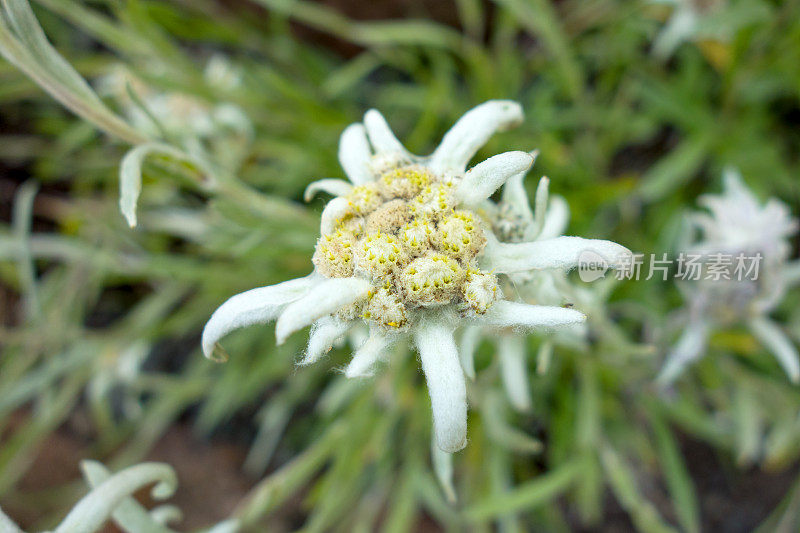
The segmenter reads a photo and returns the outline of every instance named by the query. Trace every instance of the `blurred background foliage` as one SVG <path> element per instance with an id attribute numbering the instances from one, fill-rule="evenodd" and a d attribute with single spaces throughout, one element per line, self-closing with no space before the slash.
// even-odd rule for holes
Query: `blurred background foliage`
<path id="1" fill-rule="evenodd" d="M 487 343 L 477 355 L 478 381 L 470 386 L 469 447 L 454 457 L 456 504 L 449 504 L 430 464 L 429 400 L 413 354 L 404 348 L 373 381 L 346 381 L 338 370 L 349 358 L 346 346 L 315 366 L 294 368 L 304 340 L 300 334 L 276 348 L 271 328 L 248 328 L 225 340 L 231 359 L 221 366 L 201 357 L 198 334 L 212 311 L 231 294 L 307 274 L 323 201 L 302 206 L 302 191 L 313 179 L 342 176 L 336 157 L 339 133 L 371 106 L 381 109 L 410 150 L 426 154 L 461 113 L 489 98 L 520 100 L 527 114 L 522 127 L 495 136 L 475 159 L 506 150 L 541 150 L 533 175 L 546 175 L 571 208 L 570 234 L 610 239 L 644 253 L 673 251 L 686 213 L 700 193 L 720 190 L 721 168 L 735 165 L 760 197 L 777 196 L 800 214 L 800 3 L 753 0 L 662 3 L 562 0 L 433 1 L 179 0 L 35 0 L 32 7 L 52 44 L 96 90 L 110 110 L 134 123 L 139 101 L 167 103 L 138 121 L 171 146 L 207 156 L 220 173 L 219 182 L 206 182 L 194 163 L 156 153 L 144 160 L 137 227 L 130 229 L 118 210 L 120 162 L 131 146 L 68 112 L 9 63 L 0 64 L 0 433 L 0 504 L 25 528 L 51 528 L 87 490 L 76 467 L 81 458 L 95 458 L 114 471 L 145 460 L 165 460 L 176 468 L 181 485 L 173 501 L 184 510 L 178 530 L 203 527 L 233 516 L 251 530 L 363 531 L 388 530 L 701 531 L 795 531 L 800 510 L 800 392 L 744 330 L 715 336 L 707 356 L 665 394 L 652 385 L 670 337 L 670 315 L 682 302 L 673 285 L 656 280 L 623 282 L 614 288 L 607 311 L 627 340 L 650 348 L 625 351 L 596 338 L 589 353 L 557 347 L 546 373 L 530 372 L 535 405 L 529 414 L 514 413 L 499 392 L 497 363 Z M 653 43 L 677 9 L 693 9 L 700 24 L 668 54 L 653 54 Z M 778 313 L 800 341 L 800 317 L 794 293 Z M 205 124 L 219 107 L 242 111 L 240 116 Z M 529 339 L 532 357 L 542 339 Z"/>

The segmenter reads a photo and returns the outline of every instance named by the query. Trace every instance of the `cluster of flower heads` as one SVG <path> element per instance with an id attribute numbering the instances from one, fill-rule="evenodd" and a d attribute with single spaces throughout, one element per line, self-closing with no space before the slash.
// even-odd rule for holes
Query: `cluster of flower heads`
<path id="1" fill-rule="evenodd" d="M 386 359 L 391 345 L 407 335 L 418 350 L 431 399 L 436 444 L 444 452 L 454 452 L 466 446 L 466 370 L 453 334 L 460 326 L 475 326 L 497 332 L 565 327 L 583 322 L 586 317 L 579 310 L 551 305 L 536 305 L 506 299 L 500 289 L 500 277 L 550 269 L 567 270 L 576 266 L 580 255 L 588 250 L 601 256 L 612 265 L 620 263 L 629 251 L 615 242 L 558 236 L 540 240 L 508 239 L 507 232 L 524 231 L 488 198 L 506 182 L 518 183 L 515 193 L 524 195 L 522 180 L 535 159 L 529 152 L 514 151 L 496 155 L 466 170 L 469 161 L 493 133 L 521 123 L 522 107 L 511 101 L 489 101 L 468 112 L 453 126 L 430 157 L 411 155 L 395 137 L 382 115 L 373 109 L 366 113 L 363 122 L 344 129 L 338 157 L 350 181 L 326 179 L 314 183 L 305 191 L 308 200 L 321 190 L 334 196 L 323 210 L 320 235 L 313 257 L 314 271 L 308 276 L 236 295 L 217 309 L 205 327 L 202 342 L 205 354 L 210 357 L 219 352 L 218 340 L 235 329 L 277 319 L 276 336 L 280 344 L 293 332 L 312 325 L 303 365 L 316 361 L 353 328 L 369 326 L 369 335 L 356 350 L 344 373 L 350 377 L 371 375 L 377 363 Z"/>
<path id="2" fill-rule="evenodd" d="M 686 327 L 673 350 L 669 353 L 658 380 L 665 386 L 680 375 L 684 368 L 703 354 L 713 330 L 744 324 L 762 344 L 769 348 L 792 381 L 800 382 L 800 355 L 780 327 L 768 315 L 778 306 L 790 287 L 800 282 L 800 261 L 789 262 L 791 247 L 789 240 L 798 230 L 798 221 L 792 217 L 787 206 L 777 199 L 771 199 L 762 205 L 750 190 L 746 187 L 737 171 L 728 168 L 724 176 L 724 192 L 719 195 L 704 195 L 699 201 L 708 211 L 693 214 L 690 218 L 690 233 L 685 246 L 705 256 L 716 254 L 745 254 L 762 257 L 757 278 L 751 279 L 726 279 L 693 281 L 681 287 L 686 303 Z M 699 239 L 694 236 L 698 232 L 702 235 Z"/>
<path id="3" fill-rule="evenodd" d="M 482 224 L 473 211 L 456 208 L 455 181 L 447 176 L 437 176 L 423 166 L 399 163 L 403 166 L 377 169 L 378 179 L 374 182 L 354 187 L 343 199 L 341 209 L 330 215 L 334 218 L 331 230 L 320 237 L 313 258 L 317 272 L 328 278 L 346 278 L 357 275 L 371 281 L 373 285 L 366 299 L 338 312 L 340 318 L 349 319 L 357 315 L 379 326 L 402 329 L 409 326 L 409 314 L 419 309 L 456 304 L 462 314 L 484 314 L 499 296 L 497 279 L 494 274 L 481 271 L 476 259 L 487 243 Z"/>

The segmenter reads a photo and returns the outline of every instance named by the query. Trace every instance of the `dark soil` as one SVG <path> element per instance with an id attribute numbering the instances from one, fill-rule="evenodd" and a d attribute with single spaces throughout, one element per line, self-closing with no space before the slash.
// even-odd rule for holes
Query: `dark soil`
<path id="1" fill-rule="evenodd" d="M 173 467 L 178 477 L 179 483 L 177 491 L 167 502 L 183 510 L 184 518 L 178 525 L 180 530 L 192 530 L 208 526 L 227 518 L 256 481 L 243 474 L 242 467 L 247 450 L 245 446 L 221 440 L 202 440 L 195 437 L 187 424 L 181 423 L 170 428 L 144 460 L 168 463 Z M 19 492 L 35 494 L 80 479 L 79 462 L 90 456 L 88 437 L 77 430 L 73 419 L 53 433 L 38 451 L 35 461 L 18 485 Z M 43 508 L 3 502 L 3 510 L 24 529 L 41 526 Z M 158 503 L 150 498 L 148 489 L 136 493 L 137 499 L 148 508 Z M 12 431 L 30 415 L 25 412 L 15 414 L 14 421 L 8 429 Z M 121 531 L 109 524 L 103 532 Z M 81 495 L 89 491 L 87 486 Z"/>

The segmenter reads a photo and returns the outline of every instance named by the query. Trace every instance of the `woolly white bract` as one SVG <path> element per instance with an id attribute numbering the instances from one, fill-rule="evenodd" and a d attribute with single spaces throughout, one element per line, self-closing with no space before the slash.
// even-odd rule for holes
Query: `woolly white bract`
<path id="1" fill-rule="evenodd" d="M 512 177 L 504 184 L 501 201 L 492 207 L 490 218 L 493 224 L 494 235 L 500 240 L 489 244 L 495 250 L 514 250 L 517 262 L 507 255 L 502 283 L 509 293 L 514 292 L 526 303 L 560 306 L 566 303 L 577 304 L 578 309 L 584 311 L 602 306 L 595 291 L 570 283 L 562 266 L 569 268 L 573 264 L 572 241 L 561 237 L 562 254 L 553 256 L 554 262 L 549 269 L 527 269 L 525 263 L 530 255 L 537 255 L 537 247 L 548 246 L 555 239 L 562 236 L 568 224 L 569 208 L 564 198 L 549 195 L 549 178 L 541 178 L 537 187 L 533 207 L 529 204 L 523 182 L 527 173 L 523 172 Z M 502 383 L 511 405 L 519 411 L 526 411 L 532 406 L 527 365 L 528 356 L 526 342 L 527 333 L 508 328 L 498 328 L 486 325 L 465 326 L 460 345 L 460 355 L 465 372 L 470 379 L 475 379 L 474 353 L 483 336 L 495 343 L 500 365 Z M 586 350 L 587 323 L 567 324 L 549 332 L 543 340 L 538 353 L 538 372 L 545 372 L 554 344 Z M 592 249 L 581 244 L 574 249 Z"/>
<path id="2" fill-rule="evenodd" d="M 456 123 L 430 157 L 413 156 L 401 145 L 378 110 L 368 110 L 362 123 L 351 125 L 342 134 L 338 158 L 350 181 L 326 179 L 309 186 L 307 199 L 320 190 L 335 195 L 323 211 L 320 236 L 313 259 L 315 271 L 307 277 L 235 295 L 215 312 L 204 329 L 202 342 L 204 353 L 211 358 L 218 340 L 229 332 L 248 325 L 275 320 L 278 344 L 294 332 L 312 325 L 308 348 L 301 364 L 313 363 L 329 351 L 333 344 L 355 326 L 366 323 L 370 329 L 367 339 L 359 346 L 345 372 L 348 377 L 370 376 L 387 355 L 388 348 L 404 335 L 417 347 L 430 394 L 436 443 L 445 452 L 455 452 L 466 446 L 466 385 L 453 332 L 460 326 L 484 326 L 499 330 L 553 328 L 582 323 L 586 317 L 576 310 L 554 306 L 533 305 L 503 299 L 496 274 L 553 268 L 568 269 L 574 267 L 582 250 L 593 249 L 614 264 L 628 250 L 612 242 L 559 236 L 530 243 L 503 243 L 494 235 L 496 207 L 488 198 L 507 181 L 526 172 L 535 157 L 519 150 L 496 155 L 466 170 L 469 161 L 493 133 L 513 126 L 522 121 L 522 108 L 512 101 L 489 101 L 469 111 Z"/>
<path id="3" fill-rule="evenodd" d="M 689 282 L 681 287 L 686 303 L 687 325 L 676 345 L 668 355 L 658 380 L 664 385 L 673 382 L 688 364 L 700 357 L 706 348 L 710 334 L 716 329 L 744 323 L 759 341 L 771 351 L 793 382 L 800 382 L 800 358 L 796 349 L 779 326 L 770 319 L 769 315 L 781 301 L 790 287 L 800 281 L 800 261 L 788 262 L 791 247 L 788 239 L 797 232 L 798 225 L 786 205 L 774 198 L 762 205 L 742 181 L 738 172 L 728 169 L 724 176 L 724 193 L 702 196 L 699 203 L 708 209 L 709 213 L 696 213 L 690 219 L 692 231 L 700 231 L 702 238 L 691 243 L 690 247 L 694 252 L 707 256 L 714 254 L 746 254 L 750 256 L 762 255 L 757 279 L 703 279 Z"/>

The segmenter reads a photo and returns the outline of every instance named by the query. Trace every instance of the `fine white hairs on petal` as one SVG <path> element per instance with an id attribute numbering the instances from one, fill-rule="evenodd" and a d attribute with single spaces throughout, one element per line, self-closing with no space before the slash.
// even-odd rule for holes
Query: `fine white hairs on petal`
<path id="1" fill-rule="evenodd" d="M 709 333 L 709 326 L 707 322 L 697 319 L 693 319 L 687 326 L 674 348 L 667 356 L 663 367 L 657 378 L 657 382 L 663 387 L 671 385 L 674 381 L 682 372 L 684 368 L 703 354 L 707 344 Z"/>
<path id="2" fill-rule="evenodd" d="M 320 191 L 330 194 L 336 197 L 345 196 L 351 192 L 353 188 L 351 184 L 343 180 L 330 178 L 322 179 L 309 184 L 304 193 L 304 200 L 307 202 L 311 201 L 316 194 Z"/>
<path id="3" fill-rule="evenodd" d="M 593 259 L 598 256 L 604 260 L 610 268 L 624 263 L 626 257 L 632 255 L 628 249 L 611 241 L 567 236 L 563 236 L 545 240 L 521 243 L 502 243 L 490 238 L 484 253 L 482 268 L 499 273 L 513 273 L 544 269 L 570 269 L 576 267 L 583 254 L 591 254 Z"/>
<path id="4" fill-rule="evenodd" d="M 514 175 L 507 180 L 503 186 L 501 200 L 502 204 L 509 207 L 514 216 L 520 217 L 529 225 L 533 220 L 533 213 L 527 197 L 527 192 L 524 186 L 524 181 L 527 171 L 525 171 Z"/>
<path id="5" fill-rule="evenodd" d="M 465 174 L 456 191 L 457 198 L 462 202 L 468 205 L 476 205 L 488 198 L 511 177 L 527 170 L 533 162 L 533 158 L 529 153 L 520 151 L 513 151 L 499 154 L 489 158 L 473 167 Z"/>
<path id="6" fill-rule="evenodd" d="M 319 282 L 319 277 L 314 274 L 306 277 L 292 280 L 266 287 L 256 288 L 234 296 L 230 298 L 215 311 L 205 326 L 202 335 L 202 348 L 205 356 L 211 358 L 216 342 L 224 336 L 233 331 L 247 326 L 259 323 L 266 323 L 274 320 L 287 304 L 302 297 L 315 284 Z"/>
<path id="7" fill-rule="evenodd" d="M 531 400 L 526 361 L 525 337 L 520 335 L 504 335 L 497 338 L 497 345 L 500 362 L 502 381 L 510 402 L 515 409 L 522 412 L 528 411 L 531 407 Z"/>
<path id="8" fill-rule="evenodd" d="M 366 130 L 362 124 L 352 124 L 345 129 L 340 137 L 339 150 L 338 156 L 340 164 L 344 170 L 349 180 L 356 185 L 362 185 L 368 183 L 372 178 L 368 165 L 372 155 L 366 133 Z"/>
<path id="9" fill-rule="evenodd" d="M 459 345 L 459 355 L 463 371 L 468 378 L 474 381 L 476 377 L 474 365 L 474 354 L 480 341 L 482 331 L 480 327 L 472 326 L 466 326 L 463 331 Z"/>
<path id="10" fill-rule="evenodd" d="M 443 324 L 435 322 L 421 323 L 415 330 L 415 342 L 418 349 L 431 400 L 435 438 L 440 449 L 451 454 L 466 447 L 467 415 L 466 387 L 464 375 L 459 362 L 458 352 L 451 329 Z"/>
<path id="11" fill-rule="evenodd" d="M 479 323 L 495 327 L 547 328 L 555 328 L 584 322 L 587 318 L 584 314 L 574 309 L 552 306 L 533 305 L 505 300 L 501 300 L 494 303 L 484 315 L 477 316 L 474 320 Z"/>
<path id="12" fill-rule="evenodd" d="M 290 334 L 311 324 L 321 317 L 331 314 L 342 308 L 366 297 L 371 287 L 370 281 L 352 277 L 350 278 L 338 278 L 328 279 L 316 285 L 312 291 L 287 306 L 278 318 L 276 325 L 276 338 L 279 345 L 283 343 Z"/>
<path id="13" fill-rule="evenodd" d="M 540 240 L 551 239 L 563 235 L 568 225 L 570 213 L 567 202 L 561 196 L 550 196 L 543 226 L 537 238 Z"/>
<path id="14" fill-rule="evenodd" d="M 321 235 L 327 235 L 333 232 L 338 223 L 350 212 L 350 204 L 347 198 L 342 197 L 338 197 L 329 201 L 323 210 L 321 217 L 320 229 Z"/>
<path id="15" fill-rule="evenodd" d="M 346 337 L 346 341 L 350 346 L 355 347 L 359 346 L 365 342 L 369 335 L 369 328 L 362 322 L 357 321 L 355 326 L 351 328 Z M 336 347 L 341 347 L 338 342 Z"/>
<path id="16" fill-rule="evenodd" d="M 373 148 L 376 154 L 393 153 L 397 153 L 408 154 L 402 143 L 396 137 L 392 131 L 386 120 L 380 112 L 374 109 L 369 109 L 364 116 L 364 123 L 369 141 Z"/>
<path id="17" fill-rule="evenodd" d="M 749 322 L 750 328 L 756 338 L 767 347 L 777 360 L 788 376 L 793 383 L 800 381 L 800 356 L 798 352 L 781 328 L 768 318 L 764 317 L 756 317 Z"/>
<path id="18" fill-rule="evenodd" d="M 347 332 L 352 324 L 332 316 L 327 316 L 320 319 L 315 322 L 311 331 L 305 356 L 298 364 L 301 365 L 308 365 L 317 361 L 331 350 L 334 343 Z"/>
<path id="19" fill-rule="evenodd" d="M 385 359 L 387 355 L 387 349 L 392 343 L 394 339 L 390 336 L 383 333 L 377 329 L 373 329 L 364 343 L 356 350 L 351 361 L 345 370 L 345 376 L 349 378 L 373 376 L 376 363 Z"/>
<path id="20" fill-rule="evenodd" d="M 522 107 L 516 102 L 505 100 L 492 100 L 477 106 L 463 115 L 445 135 L 440 144 L 431 156 L 430 165 L 433 171 L 439 173 L 448 171 L 463 172 L 470 160 L 495 132 L 505 130 L 520 124 L 523 119 Z"/>
<path id="21" fill-rule="evenodd" d="M 524 220 L 527 224 L 531 224 L 533 220 L 533 211 L 529 203 L 527 192 L 524 185 L 524 180 L 528 171 L 526 170 L 516 174 L 508 179 L 503 186 L 501 203 L 509 207 L 514 215 Z M 534 165 L 539 153 L 537 149 L 529 153 L 533 159 L 532 165 Z"/>
<path id="22" fill-rule="evenodd" d="M 533 240 L 538 238 L 544 226 L 547 210 L 549 194 L 549 180 L 546 176 L 541 178 L 538 184 L 535 196 L 534 218 L 533 222 L 526 231 L 526 240 Z"/>

